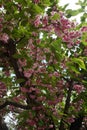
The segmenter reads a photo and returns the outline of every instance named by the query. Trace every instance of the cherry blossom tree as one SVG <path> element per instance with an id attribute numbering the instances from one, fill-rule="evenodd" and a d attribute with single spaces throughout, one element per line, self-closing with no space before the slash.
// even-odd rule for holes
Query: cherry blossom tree
<path id="1" fill-rule="evenodd" d="M 83 3 L 79 2 L 77 3 L 81 5 L 81 8 L 77 10 L 77 12 L 70 10 L 66 10 L 66 6 L 60 8 L 58 0 L 21 0 L 1 0 L 0 5 L 0 67 L 0 119 L 10 112 L 13 113 L 13 119 L 18 121 L 16 126 L 18 130 L 69 130 L 73 130 L 82 128 L 87 126 L 86 119 L 87 121 L 87 109 L 86 107 L 87 103 L 86 99 L 87 95 L 87 71 L 87 37 L 86 39 L 87 33 L 86 18 L 79 24 L 73 21 L 69 20 L 69 17 L 72 16 L 72 11 L 76 16 L 80 12 L 84 13 L 83 17 L 81 17 L 81 21 L 85 15 L 85 11 L 86 1 L 84 0 Z M 84 6 L 84 10 L 82 7 L 82 3 Z M 84 123 L 82 126 L 82 122 Z"/>

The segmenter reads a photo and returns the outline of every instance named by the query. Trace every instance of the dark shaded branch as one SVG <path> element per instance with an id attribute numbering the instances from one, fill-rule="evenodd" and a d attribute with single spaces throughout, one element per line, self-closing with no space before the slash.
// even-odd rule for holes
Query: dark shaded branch
<path id="1" fill-rule="evenodd" d="M 69 84 L 69 89 L 67 93 L 67 98 L 66 99 L 64 111 L 64 115 L 69 113 L 68 112 L 70 106 L 70 102 L 72 90 L 73 85 L 72 87 L 72 83 L 74 82 L 70 81 Z M 63 116 L 61 120 L 59 130 L 64 130 L 64 121 L 63 121 L 65 116 Z"/>
<path id="2" fill-rule="evenodd" d="M 14 106 L 15 107 L 28 110 L 29 108 L 29 106 L 27 105 L 23 105 L 16 102 L 8 101 L 4 102 L 1 106 L 0 104 L 0 110 L 10 105 Z"/>
<path id="3" fill-rule="evenodd" d="M 16 74 L 17 78 L 22 78 L 23 77 L 23 73 L 19 71 L 18 62 L 17 64 L 17 59 L 12 56 L 16 53 L 16 46 L 13 40 L 11 39 L 10 39 L 7 45 L 7 47 L 6 47 L 9 54 L 9 59 L 12 66 L 13 67 Z"/>
<path id="4" fill-rule="evenodd" d="M 20 86 L 24 86 L 24 85 L 27 80 L 24 76 L 23 71 L 23 69 L 21 72 L 19 71 L 18 60 L 12 56 L 14 56 L 14 53 L 15 55 L 17 51 L 16 48 L 16 42 L 14 40 L 10 39 L 9 38 L 8 43 L 4 43 L 3 41 L 0 41 L 0 45 L 5 47 L 8 53 L 8 59 L 11 65 L 12 66 L 17 78 L 18 79 L 22 78 L 26 81 L 20 83 Z M 20 40 L 21 40 L 21 39 L 20 38 Z M 17 42 L 18 42 L 18 41 L 17 40 Z"/>
<path id="5" fill-rule="evenodd" d="M 75 120 L 72 124 L 71 122 L 70 130 L 80 130 L 81 126 L 82 126 L 82 122 L 84 117 L 83 115 L 79 115 Z"/>
<path id="6" fill-rule="evenodd" d="M 20 39 L 15 42 L 15 44 L 17 44 L 25 38 L 25 36 L 21 37 Z"/>

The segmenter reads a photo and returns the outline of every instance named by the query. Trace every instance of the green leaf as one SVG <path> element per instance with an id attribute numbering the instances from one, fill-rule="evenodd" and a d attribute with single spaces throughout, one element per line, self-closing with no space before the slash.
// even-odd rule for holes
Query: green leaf
<path id="1" fill-rule="evenodd" d="M 56 20 L 60 19 L 60 15 L 57 13 L 55 13 L 51 18 L 52 20 Z"/>
<path id="2" fill-rule="evenodd" d="M 87 32 L 83 33 L 81 40 L 82 40 L 82 44 L 86 46 L 87 46 Z"/>
<path id="3" fill-rule="evenodd" d="M 64 12 L 66 8 L 67 8 L 69 4 L 65 4 L 63 8 L 63 10 Z"/>
<path id="4" fill-rule="evenodd" d="M 23 58 L 23 56 L 19 54 L 16 53 L 12 56 L 17 59 L 19 58 Z"/>
<path id="5" fill-rule="evenodd" d="M 67 65 L 69 68 L 69 70 L 75 72 L 76 74 L 80 74 L 79 70 L 76 68 L 72 62 L 68 62 Z"/>
<path id="6" fill-rule="evenodd" d="M 21 79 L 17 79 L 16 82 L 17 83 L 21 83 L 25 81 L 23 78 L 19 78 Z"/>
<path id="7" fill-rule="evenodd" d="M 44 0 L 42 1 L 43 5 L 48 6 L 51 4 L 50 0 Z"/>
<path id="8" fill-rule="evenodd" d="M 67 9 L 66 12 L 68 18 L 72 16 L 74 16 L 78 15 L 81 11 L 80 9 L 77 10 Z"/>
<path id="9" fill-rule="evenodd" d="M 31 8 L 32 12 L 32 13 L 37 14 L 41 14 L 43 11 L 41 7 L 36 4 L 34 6 L 33 4 Z"/>
<path id="10" fill-rule="evenodd" d="M 86 67 L 84 61 L 80 58 L 72 58 L 71 62 L 72 61 L 74 63 L 78 64 L 80 68 L 86 70 Z"/>

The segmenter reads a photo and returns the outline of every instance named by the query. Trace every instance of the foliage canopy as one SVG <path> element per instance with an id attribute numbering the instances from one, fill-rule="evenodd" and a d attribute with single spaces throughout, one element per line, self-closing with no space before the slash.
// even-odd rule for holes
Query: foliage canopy
<path id="1" fill-rule="evenodd" d="M 3 116 L 11 112 L 13 114 L 13 118 L 17 120 L 16 128 L 19 130 L 65 130 L 72 130 L 72 124 L 75 123 L 78 118 L 81 118 L 84 124 L 83 126 L 79 126 L 79 124 L 77 128 L 83 127 L 87 128 L 87 99 L 86 101 L 87 93 L 87 27 L 86 18 L 87 14 L 86 11 L 86 7 L 87 1 L 85 0 L 82 2 L 79 0 L 78 4 L 80 5 L 80 9 L 76 10 L 67 9 L 68 3 L 63 7 L 59 6 L 59 0 L 8 0 L 1 0 L 0 5 L 0 69 L 0 115 Z M 78 14 L 82 13 L 80 24 L 78 24 L 74 21 L 71 21 L 69 18 Z"/>

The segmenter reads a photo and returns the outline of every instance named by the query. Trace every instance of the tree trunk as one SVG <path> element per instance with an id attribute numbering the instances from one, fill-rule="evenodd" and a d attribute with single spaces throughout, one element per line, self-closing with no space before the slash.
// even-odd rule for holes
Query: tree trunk
<path id="1" fill-rule="evenodd" d="M 69 82 L 69 89 L 67 93 L 67 98 L 66 99 L 64 111 L 64 115 L 69 113 L 68 112 L 70 106 L 70 102 L 71 98 L 72 90 L 73 85 L 71 84 L 74 82 L 70 81 Z M 61 120 L 59 130 L 65 130 L 64 125 L 64 121 L 63 120 L 65 116 L 63 116 Z"/>

